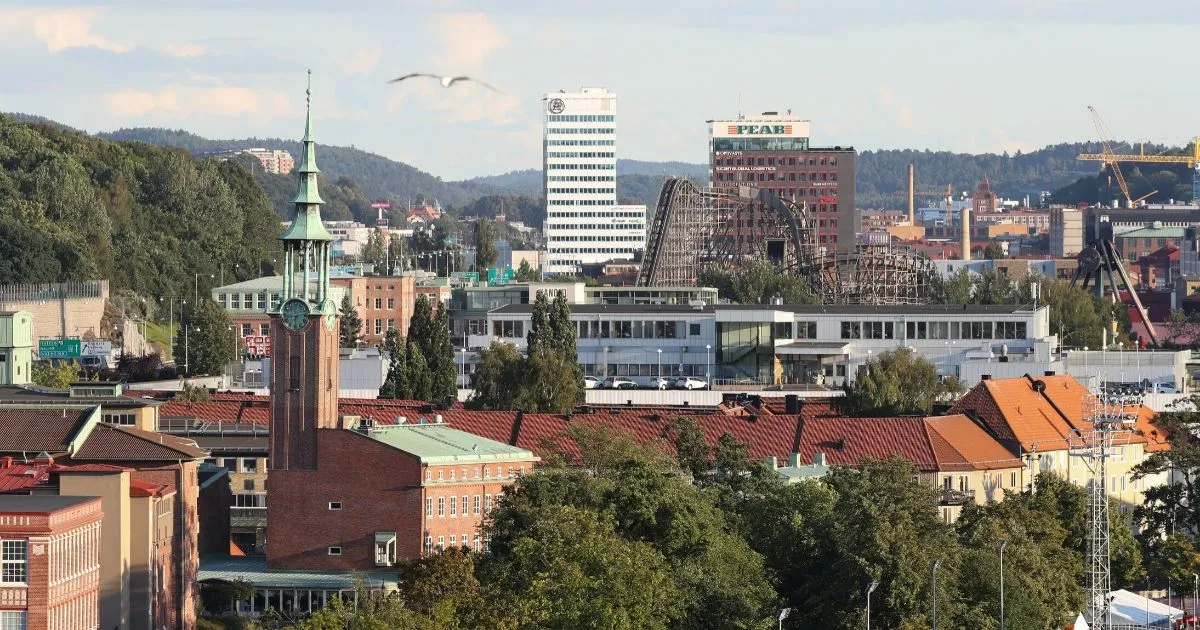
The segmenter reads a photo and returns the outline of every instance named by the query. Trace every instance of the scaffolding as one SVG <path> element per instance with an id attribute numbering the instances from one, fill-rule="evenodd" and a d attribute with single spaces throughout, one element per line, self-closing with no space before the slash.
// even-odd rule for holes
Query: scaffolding
<path id="1" fill-rule="evenodd" d="M 1088 487 L 1088 511 L 1089 527 L 1087 545 L 1088 598 L 1086 602 L 1085 616 L 1094 630 L 1112 630 L 1108 614 L 1111 588 L 1110 554 L 1110 520 L 1107 482 L 1109 460 L 1121 456 L 1118 448 L 1129 444 L 1141 400 L 1138 396 L 1123 395 L 1108 391 L 1102 378 L 1098 388 L 1085 396 L 1084 409 L 1091 427 L 1074 432 L 1069 441 L 1071 455 L 1081 458 L 1092 474 Z"/>
<path id="2" fill-rule="evenodd" d="M 754 261 L 767 262 L 780 273 L 805 279 L 807 289 L 823 303 L 885 305 L 928 303 L 936 274 L 930 259 L 912 249 L 887 245 L 859 245 L 849 252 L 832 252 L 816 245 L 816 224 L 805 205 L 781 198 L 765 190 L 746 187 L 728 190 L 701 189 L 687 178 L 666 179 L 660 194 L 638 280 L 638 286 L 695 286 L 702 271 L 710 267 L 725 269 Z"/>

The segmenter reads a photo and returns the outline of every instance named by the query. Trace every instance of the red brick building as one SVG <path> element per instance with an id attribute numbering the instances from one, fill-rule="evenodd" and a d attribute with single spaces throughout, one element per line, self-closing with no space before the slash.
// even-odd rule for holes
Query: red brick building
<path id="1" fill-rule="evenodd" d="M 765 112 L 759 116 L 744 116 L 734 119 L 708 121 L 710 125 L 710 184 L 716 190 L 733 191 L 742 186 L 769 190 L 781 198 L 806 206 L 817 227 L 817 246 L 840 251 L 853 250 L 860 225 L 855 199 L 856 151 L 850 147 L 810 147 L 810 121 L 788 114 Z M 744 237 L 756 238 L 773 236 L 754 231 L 751 225 Z M 749 221 L 758 224 L 757 216 Z"/>
<path id="2" fill-rule="evenodd" d="M 0 495 L 0 629 L 65 629 L 96 630 L 99 626 L 99 586 L 102 511 L 99 497 L 29 496 Z"/>
<path id="3" fill-rule="evenodd" d="M 536 459 L 532 452 L 458 430 L 433 420 L 424 424 L 376 425 L 368 420 L 352 428 L 317 430 L 319 458 L 315 470 L 270 472 L 268 567 L 276 569 L 367 571 L 393 566 L 398 560 L 453 547 L 483 548 L 479 527 L 483 518 L 508 485 L 522 474 L 531 472 Z"/>

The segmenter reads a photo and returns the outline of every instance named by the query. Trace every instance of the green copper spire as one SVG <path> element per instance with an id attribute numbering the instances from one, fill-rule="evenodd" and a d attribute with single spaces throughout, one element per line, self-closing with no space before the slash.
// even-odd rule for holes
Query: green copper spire
<path id="1" fill-rule="evenodd" d="M 297 171 L 299 176 L 297 193 L 293 200 L 296 211 L 291 225 L 280 239 L 285 240 L 320 241 L 330 241 L 334 240 L 322 224 L 320 214 L 320 206 L 323 202 L 319 194 L 317 176 L 319 170 L 316 165 L 315 146 L 312 129 L 311 86 L 311 70 L 308 70 L 308 88 L 306 92 L 307 109 L 301 161 Z"/>

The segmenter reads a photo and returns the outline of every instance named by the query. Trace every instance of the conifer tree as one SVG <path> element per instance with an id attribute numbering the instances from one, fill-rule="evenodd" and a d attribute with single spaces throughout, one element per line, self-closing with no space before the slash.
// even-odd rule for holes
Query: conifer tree
<path id="1" fill-rule="evenodd" d="M 550 311 L 551 307 L 546 291 L 538 292 L 533 305 L 530 328 L 527 337 L 528 354 L 532 355 L 539 350 L 553 350 L 556 345 L 557 334 L 550 321 Z"/>
<path id="2" fill-rule="evenodd" d="M 348 293 L 343 296 L 340 308 L 339 334 L 340 338 L 340 346 L 344 348 L 357 348 L 361 339 L 362 321 L 357 312 L 353 307 Z"/>
<path id="3" fill-rule="evenodd" d="M 409 343 L 407 351 L 406 364 L 406 376 L 409 389 L 407 399 L 426 401 L 430 399 L 432 380 L 428 364 L 423 353 L 418 345 L 414 343 Z"/>
<path id="4" fill-rule="evenodd" d="M 384 345 L 384 350 L 389 356 L 389 366 L 387 375 L 379 393 L 379 398 L 398 399 L 411 399 L 411 389 L 408 384 L 407 355 L 407 342 L 395 329 L 388 331 Z"/>

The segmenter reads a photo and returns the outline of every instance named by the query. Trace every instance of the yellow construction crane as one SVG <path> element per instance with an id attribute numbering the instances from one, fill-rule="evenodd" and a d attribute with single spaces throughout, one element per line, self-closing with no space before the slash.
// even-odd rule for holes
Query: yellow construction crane
<path id="1" fill-rule="evenodd" d="M 1156 190 L 1137 199 L 1132 199 L 1127 185 L 1119 166 L 1120 162 L 1162 163 L 1185 164 L 1198 170 L 1193 175 L 1193 202 L 1200 202 L 1200 137 L 1194 138 L 1192 155 L 1188 156 L 1147 155 L 1115 154 L 1111 147 L 1111 135 L 1094 107 L 1088 106 L 1092 121 L 1100 137 L 1103 153 L 1087 153 L 1078 155 L 1076 159 L 1083 160 L 1099 161 L 1110 167 L 1129 206 L 1133 206 L 1157 192 Z"/>

